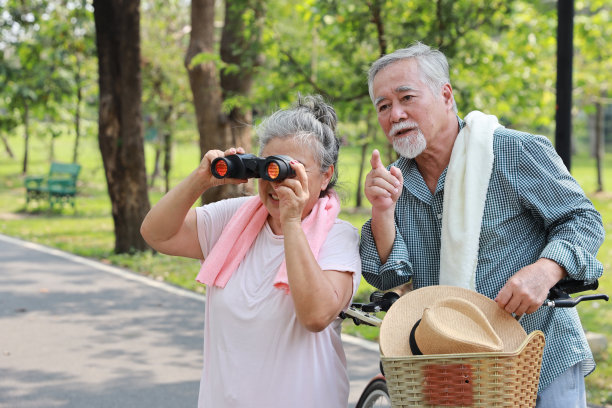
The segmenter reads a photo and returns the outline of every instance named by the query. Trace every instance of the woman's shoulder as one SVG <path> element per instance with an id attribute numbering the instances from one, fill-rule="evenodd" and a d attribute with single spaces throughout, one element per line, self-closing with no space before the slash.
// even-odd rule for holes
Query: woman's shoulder
<path id="1" fill-rule="evenodd" d="M 236 212 L 244 203 L 253 196 L 244 196 L 246 197 L 229 198 L 210 203 L 205 204 L 197 208 L 200 210 L 206 210 L 214 212 L 222 211 L 232 213 Z"/>
<path id="2" fill-rule="evenodd" d="M 350 223 L 349 221 L 341 219 L 342 218 L 336 218 L 334 221 L 334 227 L 338 225 L 338 226 L 342 226 L 341 228 L 353 229 L 357 232 L 357 228 Z"/>
<path id="3" fill-rule="evenodd" d="M 359 238 L 359 230 L 349 222 L 345 220 L 339 219 L 341 218 L 336 218 L 330 232 L 334 232 L 334 235 L 344 236 L 355 237 Z"/>

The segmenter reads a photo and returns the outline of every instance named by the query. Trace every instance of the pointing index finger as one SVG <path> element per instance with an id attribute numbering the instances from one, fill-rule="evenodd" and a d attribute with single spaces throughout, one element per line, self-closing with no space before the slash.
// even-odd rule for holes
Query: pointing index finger
<path id="1" fill-rule="evenodd" d="M 372 169 L 375 169 L 380 167 L 384 167 L 380 157 L 380 153 L 377 149 L 373 149 L 372 156 L 370 161 Z"/>

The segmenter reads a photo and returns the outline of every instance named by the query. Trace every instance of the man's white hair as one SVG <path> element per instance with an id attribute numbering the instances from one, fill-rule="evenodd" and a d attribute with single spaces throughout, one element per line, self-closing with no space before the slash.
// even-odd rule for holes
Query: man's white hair
<path id="1" fill-rule="evenodd" d="M 413 58 L 416 60 L 422 80 L 430 89 L 434 95 L 438 95 L 441 88 L 446 84 L 450 84 L 449 67 L 448 62 L 444 54 L 440 51 L 432 48 L 420 42 L 419 41 L 407 48 L 399 49 L 390 54 L 382 56 L 371 65 L 368 75 L 368 86 L 371 99 L 374 103 L 373 86 L 373 82 L 375 77 L 381 70 L 390 65 L 399 61 Z M 453 96 L 453 108 L 455 113 L 457 113 L 457 106 Z"/>

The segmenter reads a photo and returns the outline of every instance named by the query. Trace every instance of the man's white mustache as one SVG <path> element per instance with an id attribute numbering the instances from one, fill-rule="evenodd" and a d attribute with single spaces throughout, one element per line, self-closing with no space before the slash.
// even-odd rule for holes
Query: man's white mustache
<path id="1" fill-rule="evenodd" d="M 400 122 L 395 124 L 394 124 L 391 129 L 390 134 L 391 137 L 395 137 L 400 131 L 413 128 L 417 130 L 418 132 L 419 128 L 417 122 Z"/>

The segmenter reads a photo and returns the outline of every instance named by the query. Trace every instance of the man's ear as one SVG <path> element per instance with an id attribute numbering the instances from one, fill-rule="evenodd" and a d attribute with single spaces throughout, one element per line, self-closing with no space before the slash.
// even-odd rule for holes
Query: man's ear
<path id="1" fill-rule="evenodd" d="M 454 96 L 452 86 L 448 83 L 447 83 L 442 86 L 442 89 L 441 94 L 444 100 L 446 105 L 452 109 L 453 108 Z"/>

